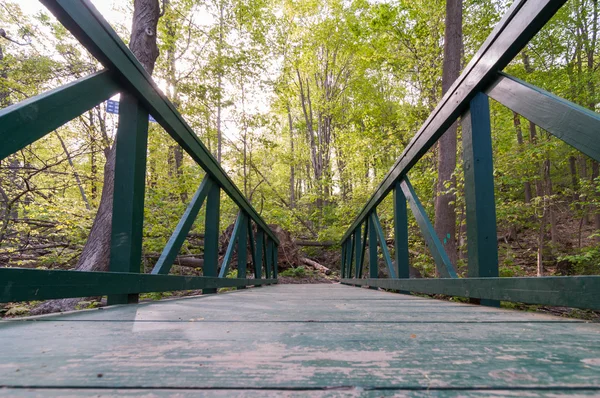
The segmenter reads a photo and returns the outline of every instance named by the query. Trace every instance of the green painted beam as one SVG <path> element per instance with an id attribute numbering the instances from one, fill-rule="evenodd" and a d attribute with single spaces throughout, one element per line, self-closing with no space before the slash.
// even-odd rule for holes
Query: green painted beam
<path id="1" fill-rule="evenodd" d="M 360 223 L 354 230 L 354 243 L 355 241 L 354 248 L 354 274 L 352 271 L 352 265 L 348 277 L 352 278 L 353 277 L 357 277 L 360 268 L 362 268 L 362 262 L 364 251 L 365 244 L 361 238 L 362 226 Z"/>
<path id="2" fill-rule="evenodd" d="M 400 184 L 400 186 L 416 220 L 419 227 L 436 264 L 436 267 L 440 275 L 445 278 L 456 278 L 457 274 L 451 262 L 430 221 L 409 180 L 406 176 Z"/>
<path id="3" fill-rule="evenodd" d="M 368 222 L 368 229 L 369 233 L 368 237 L 369 259 L 369 278 L 378 278 L 378 253 L 377 232 L 372 217 L 369 217 Z"/>
<path id="4" fill-rule="evenodd" d="M 216 289 L 222 287 L 235 287 L 277 283 L 277 280 L 261 279 L 233 279 L 210 277 L 198 277 L 128 273 L 91 272 L 5 268 L 0 270 L 0 302 L 7 302 L 95 296 L 112 295 L 125 295 L 154 292 L 201 289 Z"/>
<path id="5" fill-rule="evenodd" d="M 387 246 L 387 242 L 382 229 L 381 223 L 376 211 L 374 211 L 371 216 L 372 221 L 376 231 L 377 237 L 384 259 L 389 271 L 390 278 L 397 278 L 397 274 L 394 268 L 390 254 Z"/>
<path id="6" fill-rule="evenodd" d="M 490 117 L 488 97 L 484 94 L 480 93 L 472 99 L 470 109 L 462 118 L 463 164 L 465 180 L 465 191 L 468 255 L 468 277 L 498 277 L 498 256 L 494 191 L 493 166 Z"/>
<path id="7" fill-rule="evenodd" d="M 435 143 L 441 136 L 468 107 L 470 101 L 475 94 L 484 90 L 497 79 L 497 72 L 503 69 L 551 18 L 567 0 L 516 0 L 476 54 L 465 68 L 463 72 L 447 92 L 408 145 L 344 235 L 342 241 L 346 240 L 355 228 L 366 219 L 369 215 L 394 187 L 396 182 L 404 176 L 414 165 Z"/>
<path id="8" fill-rule="evenodd" d="M 204 255 L 203 276 L 208 277 L 217 277 L 218 267 L 220 223 L 220 187 L 213 183 L 210 189 L 206 200 L 205 219 Z M 216 293 L 216 289 L 207 288 L 202 291 L 206 294 Z"/>
<path id="9" fill-rule="evenodd" d="M 258 227 L 256 238 L 256 261 L 255 265 L 256 271 L 256 278 L 262 278 L 263 273 L 264 261 L 264 239 L 265 233 Z M 265 272 L 265 278 L 266 276 L 266 270 Z"/>
<path id="10" fill-rule="evenodd" d="M 229 270 L 229 264 L 233 255 L 235 248 L 236 244 L 240 237 L 240 231 L 244 228 L 243 221 L 244 216 L 242 211 L 240 211 L 237 216 L 231 236 L 224 256 L 222 262 L 219 274 L 219 277 L 222 278 L 226 277 Z"/>
<path id="11" fill-rule="evenodd" d="M 173 105 L 162 92 L 116 33 L 89 0 L 40 0 L 70 32 L 107 68 L 111 70 L 126 89 L 140 100 L 152 115 L 171 136 L 212 178 L 214 182 L 220 186 L 239 207 L 243 210 L 278 244 L 279 240 L 225 172 Z"/>
<path id="12" fill-rule="evenodd" d="M 273 258 L 273 278 L 276 279 L 278 278 L 278 246 L 277 244 L 273 244 L 273 250 L 272 254 Z"/>
<path id="13" fill-rule="evenodd" d="M 251 221 L 248 221 L 248 235 L 249 245 L 251 249 L 251 257 L 252 263 L 254 267 L 255 273 L 255 278 L 259 279 L 262 277 L 261 272 L 261 267 L 259 263 L 258 264 L 256 241 L 253 230 Z M 259 234 L 259 230 L 257 230 L 257 235 Z"/>
<path id="14" fill-rule="evenodd" d="M 176 257 L 180 250 L 190 230 L 207 195 L 213 184 L 208 176 L 205 176 L 200 186 L 192 198 L 192 199 L 161 254 L 151 273 L 154 274 L 168 274 Z"/>
<path id="15" fill-rule="evenodd" d="M 119 122 L 115 142 L 116 147 L 113 203 L 109 271 L 114 272 L 140 272 L 141 268 L 144 210 L 146 166 L 148 130 L 148 113 L 136 98 L 128 94 L 123 93 L 120 100 L 119 111 Z M 117 295 L 108 297 L 108 304 L 123 304 L 136 302 L 139 298 L 135 295 Z"/>
<path id="16" fill-rule="evenodd" d="M 359 261 L 355 275 L 355 277 L 360 278 L 362 278 L 363 274 L 364 263 L 364 259 L 367 247 L 367 239 L 369 232 L 369 223 L 365 220 L 361 247 Z"/>
<path id="17" fill-rule="evenodd" d="M 109 71 L 104 70 L 47 92 L 41 94 L 0 110 L 0 156 L 0 160 L 32 143 L 88 110 L 108 99 L 119 92 L 120 88 L 116 81 Z"/>
<path id="18" fill-rule="evenodd" d="M 247 256 L 248 234 L 248 217 L 245 213 L 241 212 L 240 214 L 241 218 L 241 223 L 240 228 L 238 232 L 237 242 L 238 276 L 240 278 L 246 278 L 247 264 Z"/>
<path id="19" fill-rule="evenodd" d="M 265 265 L 265 271 L 266 277 L 267 279 L 272 278 L 272 256 L 270 255 L 272 242 L 271 242 L 269 236 L 265 237 L 264 247 Z"/>
<path id="20" fill-rule="evenodd" d="M 346 277 L 345 272 L 347 263 L 346 258 L 347 249 L 349 242 L 353 238 L 350 238 L 349 241 L 342 243 L 341 252 L 341 277 L 344 278 Z"/>
<path id="21" fill-rule="evenodd" d="M 498 253 L 494 188 L 493 161 L 489 99 L 485 94 L 479 93 L 471 100 L 470 109 L 462 118 L 462 132 L 464 171 L 468 259 L 468 277 L 499 277 L 498 260 Z M 493 306 L 498 306 L 500 303 L 487 300 L 481 304 Z"/>
<path id="22" fill-rule="evenodd" d="M 357 246 L 360 247 L 359 240 L 360 242 L 360 232 L 357 234 L 353 234 L 351 240 L 351 245 L 348 251 L 348 258 L 347 277 L 351 277 L 351 272 L 356 259 L 355 257 L 356 249 Z"/>
<path id="23" fill-rule="evenodd" d="M 516 78 L 500 72 L 498 79 L 486 92 L 490 97 L 534 123 L 593 159 L 600 162 L 600 140 L 598 132 L 600 131 L 600 114 L 589 110 Z"/>
<path id="24" fill-rule="evenodd" d="M 457 278 L 429 279 L 344 279 L 340 282 L 345 284 L 378 287 L 385 289 L 409 291 L 426 294 L 435 294 L 482 299 L 568 307 L 600 310 L 600 276 L 575 276 L 573 277 L 530 277 L 508 278 Z"/>
<path id="25" fill-rule="evenodd" d="M 397 276 L 400 278 L 409 278 L 409 262 L 408 219 L 406 199 L 400 185 L 400 182 L 397 182 L 394 188 L 394 220 L 395 242 L 395 256 L 397 271 Z"/>

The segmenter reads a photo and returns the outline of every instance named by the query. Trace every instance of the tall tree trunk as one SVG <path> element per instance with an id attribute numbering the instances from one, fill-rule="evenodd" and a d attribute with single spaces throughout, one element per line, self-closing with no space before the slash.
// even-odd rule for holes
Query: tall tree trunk
<path id="1" fill-rule="evenodd" d="M 529 124 L 529 136 L 530 144 L 536 146 L 538 141 L 537 132 L 537 128 L 534 123 L 530 121 Z M 544 193 L 543 180 L 543 175 L 544 174 L 540 173 L 540 178 L 537 178 L 535 182 L 535 187 L 536 197 L 542 197 Z M 542 172 L 544 169 L 538 162 L 535 167 Z"/>
<path id="2" fill-rule="evenodd" d="M 166 33 L 169 37 L 166 41 L 168 44 L 166 48 L 167 68 L 166 81 L 167 79 L 167 92 L 170 100 L 172 101 L 176 108 L 180 108 L 179 91 L 177 86 L 176 51 L 176 36 L 177 34 L 175 17 L 170 12 L 171 7 L 170 0 L 163 0 L 163 10 L 162 12 L 166 19 L 165 23 Z M 176 180 L 179 193 L 179 198 L 183 204 L 187 204 L 188 200 L 187 190 L 182 182 L 183 170 L 183 150 L 181 146 L 177 144 L 169 145 L 169 152 L 168 156 L 169 166 L 169 176 L 171 176 Z"/>
<path id="3" fill-rule="evenodd" d="M 523 148 L 524 143 L 522 131 L 521 124 L 520 116 L 515 112 L 513 112 L 513 122 L 515 129 L 517 137 L 518 146 L 521 153 Z M 522 184 L 524 184 L 524 195 L 525 203 L 530 204 L 532 196 L 531 185 L 530 181 L 526 181 Z"/>
<path id="4" fill-rule="evenodd" d="M 90 172 L 91 176 L 90 181 L 90 185 L 91 201 L 95 203 L 95 201 L 97 198 L 97 174 L 98 170 L 97 161 L 97 152 L 98 148 L 94 126 L 94 114 L 93 110 L 90 110 L 88 116 L 89 116 L 90 124 Z"/>
<path id="5" fill-rule="evenodd" d="M 87 241 L 79 258 L 76 269 L 80 271 L 108 271 L 110 252 L 115 165 L 115 144 L 107 152 L 107 157 L 104 172 L 104 182 L 99 207 Z M 130 49 L 148 73 L 152 74 L 156 60 L 159 54 L 156 42 L 157 25 L 160 14 L 160 8 L 158 0 L 134 0 L 134 7 L 132 31 L 130 42 Z M 31 314 L 39 314 L 67 310 L 75 308 L 80 298 L 53 300 L 44 303 L 33 310 Z"/>
<path id="6" fill-rule="evenodd" d="M 222 111 L 222 88 L 223 68 L 222 51 L 224 35 L 224 7 L 223 0 L 219 1 L 219 10 L 220 14 L 219 21 L 219 39 L 217 44 L 218 48 L 218 63 L 217 83 L 218 87 L 217 110 L 217 160 L 220 164 L 222 160 Z"/>
<path id="7" fill-rule="evenodd" d="M 456 265 L 457 257 L 456 230 L 455 194 L 447 192 L 446 183 L 452 187 L 456 186 L 453 174 L 456 167 L 457 147 L 457 121 L 445 133 L 438 142 L 438 171 L 437 194 L 435 205 L 435 231 L 442 242 L 452 263 Z M 460 74 L 463 42 L 462 37 L 462 0 L 446 0 L 446 23 L 444 41 L 444 53 L 442 83 L 442 90 L 444 95 Z"/>
<path id="8" fill-rule="evenodd" d="M 596 50 L 598 34 L 598 23 L 599 11 L 598 0 L 592 0 L 593 5 L 591 33 L 591 39 L 588 39 L 587 46 L 587 77 L 588 99 L 589 97 L 588 105 L 593 111 L 597 102 L 596 93 L 597 73 L 595 70 L 594 59 L 596 55 Z M 600 210 L 597 206 L 594 210 L 594 227 L 598 236 L 595 238 L 597 242 L 600 242 Z M 599 177 L 600 168 L 599 163 L 592 159 L 592 179 L 594 180 Z M 596 189 L 596 196 L 600 198 L 600 192 Z"/>
<path id="9" fill-rule="evenodd" d="M 577 174 L 577 161 L 575 156 L 569 156 L 569 171 L 571 178 L 571 183 L 573 191 L 572 200 L 576 205 L 576 209 L 580 211 L 580 205 L 577 203 L 580 199 L 578 194 L 579 190 L 579 180 Z"/>
<path id="10" fill-rule="evenodd" d="M 295 207 L 296 198 L 295 197 L 295 162 L 294 145 L 293 122 L 291 114 L 290 106 L 291 105 L 287 104 L 287 113 L 289 129 L 290 147 L 291 156 L 290 169 L 290 207 L 293 208 Z"/>

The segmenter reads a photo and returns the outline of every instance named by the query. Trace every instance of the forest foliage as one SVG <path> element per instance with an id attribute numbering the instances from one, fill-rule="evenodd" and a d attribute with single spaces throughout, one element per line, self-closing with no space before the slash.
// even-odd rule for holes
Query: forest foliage
<path id="1" fill-rule="evenodd" d="M 337 242 L 441 97 L 445 0 L 405 0 L 383 1 L 355 0 L 168 0 L 157 33 L 160 54 L 154 72 L 155 80 L 266 221 L 290 230 L 297 239 Z M 600 185 L 599 164 L 492 100 L 491 113 L 501 275 L 556 274 L 596 274 L 600 272 Z M 0 265 L 71 269 L 85 243 L 100 200 L 105 159 L 114 139 L 117 118 L 102 104 L 0 163 Z M 20 1 L 2 0 L 0 6 L 0 108 L 10 105 L 102 69 L 101 65 L 45 10 L 32 9 Z M 589 109 L 600 112 L 600 56 L 598 52 L 598 0 L 570 0 L 504 70 L 510 74 Z M 150 268 L 168 239 L 204 174 L 157 123 L 150 123 L 144 230 L 144 264 Z M 510 4 L 505 0 L 465 0 L 463 5 L 464 65 L 468 63 Z M 436 150 L 435 146 L 408 174 L 432 221 L 437 190 Z M 464 270 L 466 235 L 460 130 L 455 190 L 459 268 Z M 414 219 L 410 219 L 411 262 L 424 275 L 434 275 L 434 266 Z M 105 16 L 125 41 L 129 35 L 133 1 L 113 4 L 113 11 Z M 181 254 L 201 254 L 202 211 Z M 393 240 L 391 197 L 378 208 L 385 232 Z M 238 208 L 223 196 L 222 230 L 233 222 Z"/>

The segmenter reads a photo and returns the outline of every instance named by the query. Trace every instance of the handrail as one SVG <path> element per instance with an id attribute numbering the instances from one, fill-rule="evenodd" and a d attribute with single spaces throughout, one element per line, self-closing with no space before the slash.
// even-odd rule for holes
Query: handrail
<path id="1" fill-rule="evenodd" d="M 567 0 L 522 0 L 516 2 L 494 30 L 454 84 L 450 88 L 402 153 L 343 237 L 341 242 L 346 241 L 353 230 L 367 218 L 369 213 L 391 192 L 396 181 L 400 180 L 435 143 L 441 136 L 468 107 L 470 99 L 495 81 L 498 71 L 505 67 Z"/>
<path id="2" fill-rule="evenodd" d="M 583 308 L 600 309 L 600 276 L 525 278 L 499 278 L 494 186 L 489 97 L 534 122 L 558 138 L 600 162 L 600 115 L 503 73 L 503 69 L 564 4 L 567 0 L 521 0 L 514 3 L 410 142 L 341 239 L 342 253 L 341 275 L 343 284 L 399 290 L 404 293 L 412 292 L 453 295 L 481 300 L 481 304 L 497 306 L 500 300 L 550 305 L 564 305 Z M 406 174 L 460 116 L 462 123 L 468 262 L 468 278 L 459 278 L 416 195 Z M 407 202 L 411 208 L 442 278 L 420 279 L 409 279 Z M 375 209 L 392 190 L 394 194 L 395 269 L 390 269 L 391 279 L 378 279 L 378 241 L 388 268 L 392 265 Z M 365 248 L 369 248 L 369 279 L 361 279 Z"/>
<path id="3" fill-rule="evenodd" d="M 140 100 L 156 120 L 219 185 L 237 205 L 241 208 L 279 245 L 278 238 L 270 229 L 262 218 L 248 201 L 186 122 L 174 106 L 158 88 L 150 76 L 108 23 L 88 0 L 40 0 L 71 33 L 108 69 L 116 74 L 116 78 L 126 89 Z"/>
<path id="4" fill-rule="evenodd" d="M 0 269 L 0 302 L 103 295 L 108 295 L 109 304 L 136 302 L 138 293 L 177 290 L 202 289 L 203 293 L 215 293 L 217 288 L 267 285 L 277 283 L 277 250 L 280 243 L 276 235 L 249 202 L 185 121 L 176 108 L 161 91 L 132 53 L 89 0 L 40 0 L 57 18 L 107 69 L 0 110 L 0 160 L 19 150 L 114 95 L 120 93 L 119 124 L 115 141 L 116 149 L 114 192 L 109 272 L 89 272 L 6 268 Z M 207 174 L 174 231 L 151 274 L 140 274 L 148 128 L 149 113 Z M 203 277 L 184 277 L 167 275 L 203 203 L 206 207 Z M 238 221 L 242 226 L 232 238 L 228 258 L 220 267 L 226 271 L 233 247 L 233 242 L 237 242 L 238 278 L 225 278 L 225 271 L 218 277 L 220 197 L 221 188 L 240 208 Z M 247 243 L 249 243 L 255 271 L 255 279 L 246 279 Z M 255 239 L 252 223 L 256 225 Z"/>

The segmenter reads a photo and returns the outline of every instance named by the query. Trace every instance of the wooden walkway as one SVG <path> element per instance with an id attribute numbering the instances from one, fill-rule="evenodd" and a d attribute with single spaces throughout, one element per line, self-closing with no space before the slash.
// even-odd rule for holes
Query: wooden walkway
<path id="1" fill-rule="evenodd" d="M 222 294 L 123 306 L 58 315 L 0 322 L 1 357 L 0 364 L 0 396 L 170 396 L 183 397 L 204 395 L 219 396 L 397 396 L 471 396 L 508 395 L 521 396 L 600 395 L 600 325 L 538 314 L 518 312 L 421 298 L 339 285 L 278 285 Z"/>

